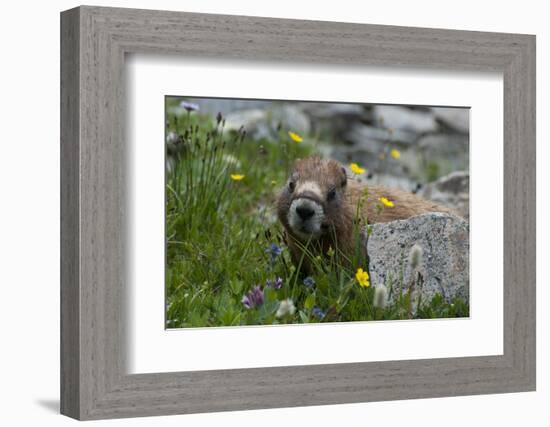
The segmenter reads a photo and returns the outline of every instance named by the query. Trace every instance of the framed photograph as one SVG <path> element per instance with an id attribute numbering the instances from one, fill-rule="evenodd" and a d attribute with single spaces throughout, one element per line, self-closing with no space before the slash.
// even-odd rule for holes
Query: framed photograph
<path id="1" fill-rule="evenodd" d="M 81 420 L 329 404 L 535 390 L 535 36 L 82 6 L 61 13 L 61 412 Z"/>

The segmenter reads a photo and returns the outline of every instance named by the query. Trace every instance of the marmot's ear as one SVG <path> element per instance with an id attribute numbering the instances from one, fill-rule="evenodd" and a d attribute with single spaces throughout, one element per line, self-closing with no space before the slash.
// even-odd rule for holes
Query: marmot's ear
<path id="1" fill-rule="evenodd" d="M 343 175 L 342 179 L 341 186 L 344 187 L 347 185 L 347 173 L 345 168 L 343 167 L 341 167 L 341 170 Z"/>

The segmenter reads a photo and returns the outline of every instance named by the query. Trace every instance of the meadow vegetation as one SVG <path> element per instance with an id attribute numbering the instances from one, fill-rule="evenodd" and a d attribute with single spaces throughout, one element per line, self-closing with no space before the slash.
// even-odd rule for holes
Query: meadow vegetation
<path id="1" fill-rule="evenodd" d="M 316 153 L 316 146 L 304 135 L 298 135 L 281 123 L 276 140 L 251 141 L 244 130 L 227 131 L 223 116 L 213 117 L 201 114 L 193 104 L 182 103 L 184 114 L 167 113 L 166 122 L 167 153 L 166 176 L 166 328 L 355 321 L 469 316 L 468 307 L 460 298 L 448 303 L 438 294 L 430 301 L 423 301 L 415 296 L 414 288 L 422 285 L 422 277 L 419 272 L 412 287 L 402 283 L 402 277 L 390 278 L 387 283 L 370 283 L 367 263 L 347 265 L 341 262 L 337 250 L 330 251 L 326 257 L 311 257 L 313 272 L 307 275 L 292 263 L 284 241 L 282 226 L 276 221 L 274 205 L 278 190 L 284 185 L 295 160 Z M 167 98 L 167 111 L 182 100 L 174 98 Z"/>

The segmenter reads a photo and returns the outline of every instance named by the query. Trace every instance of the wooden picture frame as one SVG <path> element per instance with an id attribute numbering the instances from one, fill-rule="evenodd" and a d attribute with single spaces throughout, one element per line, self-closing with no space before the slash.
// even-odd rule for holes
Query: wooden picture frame
<path id="1" fill-rule="evenodd" d="M 61 13 L 61 412 L 78 420 L 301 406 L 535 390 L 535 36 L 508 34 L 232 16 L 82 6 Z M 416 360 L 127 375 L 126 370 L 125 279 L 127 271 L 125 210 L 124 63 L 126 53 L 176 54 L 185 56 L 288 61 L 304 63 L 432 68 L 436 69 L 502 71 L 504 87 L 504 319 L 503 355 Z"/>

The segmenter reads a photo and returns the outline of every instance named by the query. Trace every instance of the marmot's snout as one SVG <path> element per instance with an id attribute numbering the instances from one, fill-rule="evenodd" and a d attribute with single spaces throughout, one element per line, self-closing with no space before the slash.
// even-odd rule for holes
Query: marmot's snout
<path id="1" fill-rule="evenodd" d="M 321 235 L 325 227 L 323 226 L 325 218 L 325 214 L 323 206 L 316 198 L 306 194 L 297 193 L 290 206 L 288 214 L 288 219 L 289 225 L 296 235 L 303 239 L 308 239 L 315 238 Z"/>
<path id="2" fill-rule="evenodd" d="M 303 242 L 317 240 L 329 233 L 342 200 L 347 179 L 345 171 L 336 161 L 328 162 L 316 157 L 312 157 L 297 162 L 294 170 L 282 191 L 278 200 L 278 214 L 279 218 L 289 233 L 295 238 Z"/>

